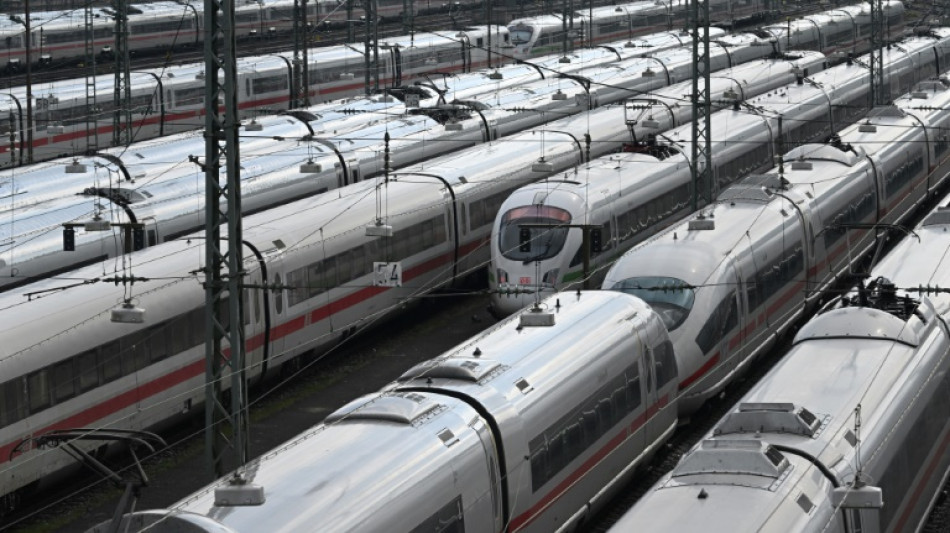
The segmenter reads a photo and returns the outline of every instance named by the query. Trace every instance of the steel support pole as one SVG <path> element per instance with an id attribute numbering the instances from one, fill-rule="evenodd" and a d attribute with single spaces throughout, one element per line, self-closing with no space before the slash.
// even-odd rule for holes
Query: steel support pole
<path id="1" fill-rule="evenodd" d="M 690 0 L 689 13 L 691 26 L 693 63 L 692 68 L 692 146 L 691 152 L 692 170 L 692 208 L 697 210 L 699 194 L 703 193 L 707 204 L 712 201 L 715 190 L 712 173 L 711 146 L 710 136 L 711 124 L 710 120 L 711 104 L 709 91 L 710 75 L 709 38 L 709 9 L 708 0 Z"/>
<path id="2" fill-rule="evenodd" d="M 130 78 L 130 58 L 128 46 L 128 2 L 124 0 L 114 0 L 113 5 L 115 12 L 115 28 L 114 43 L 115 67 L 113 133 L 112 146 L 126 146 L 131 144 L 132 138 L 131 124 L 132 108 Z"/>
<path id="3" fill-rule="evenodd" d="M 205 0 L 205 98 L 206 112 L 205 129 L 206 145 L 204 167 L 206 187 L 205 289 L 206 381 L 205 387 L 206 439 L 206 459 L 213 477 L 218 478 L 227 470 L 247 463 L 248 427 L 246 381 L 245 377 L 242 308 L 242 280 L 243 274 L 240 178 L 238 131 L 240 126 L 237 102 L 236 39 L 234 28 L 235 15 L 233 0 Z M 225 392 L 224 381 L 230 377 L 230 389 Z M 222 240 L 222 230 L 227 232 L 226 240 Z M 225 176 L 221 176 L 222 162 L 225 169 Z"/>

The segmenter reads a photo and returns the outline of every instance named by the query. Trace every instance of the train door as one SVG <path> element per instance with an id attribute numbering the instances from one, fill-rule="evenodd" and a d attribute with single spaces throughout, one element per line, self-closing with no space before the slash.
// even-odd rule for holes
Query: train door
<path id="1" fill-rule="evenodd" d="M 284 288 L 285 278 L 283 274 L 282 261 L 278 260 L 271 260 L 268 264 L 274 266 L 273 270 L 269 273 L 271 283 L 275 287 L 269 295 L 270 305 L 270 322 L 269 326 L 272 333 L 286 322 L 287 292 Z M 285 341 L 283 337 L 277 337 L 272 335 L 270 341 L 271 354 L 283 354 Z"/>
<path id="2" fill-rule="evenodd" d="M 461 48 L 461 72 L 469 72 L 472 66 L 471 51 L 471 44 L 468 36 L 460 33 L 459 41 Z"/>
<path id="3" fill-rule="evenodd" d="M 245 359 L 247 368 L 252 370 L 248 374 L 253 375 L 259 371 L 262 379 L 267 371 L 267 362 L 263 358 L 268 351 L 265 345 L 265 337 L 264 332 L 266 331 L 265 310 L 261 303 L 265 301 L 264 290 L 257 288 L 263 286 L 261 270 L 255 265 L 249 263 L 250 274 L 244 279 L 247 287 L 243 291 L 243 311 L 245 328 L 246 350 Z"/>
<path id="4" fill-rule="evenodd" d="M 153 246 L 161 242 L 161 237 L 158 226 L 154 217 L 148 217 L 142 220 L 144 227 L 144 246 L 149 247 Z"/>
<path id="5" fill-rule="evenodd" d="M 669 406 L 678 392 L 680 380 L 672 343 L 660 332 L 659 325 L 651 331 L 649 343 L 652 348 L 644 351 L 650 355 L 644 361 L 651 364 L 652 390 L 648 387 L 646 410 L 648 428 L 644 445 L 648 446 L 667 436 L 676 426 L 678 422 L 678 416 L 677 409 Z"/>
<path id="6" fill-rule="evenodd" d="M 657 387 L 657 370 L 655 354 L 650 342 L 641 343 L 642 348 L 641 353 L 643 354 L 641 367 L 642 371 L 641 375 L 635 377 L 643 388 L 643 405 L 645 421 L 643 435 L 643 443 L 652 442 L 660 431 L 658 420 L 652 416 L 657 410 L 659 399 Z"/>
<path id="7" fill-rule="evenodd" d="M 470 423 L 470 427 L 477 433 L 483 449 L 486 465 L 489 486 L 487 491 L 490 498 L 491 508 L 491 531 L 501 531 L 503 526 L 502 505 L 502 478 L 498 459 L 499 455 L 490 430 L 482 419 L 479 418 Z M 469 523 L 484 522 L 486 518 L 485 513 L 479 511 L 478 516 L 470 518 Z M 477 508 L 481 511 L 485 509 L 485 505 L 478 505 Z"/>
<path id="8" fill-rule="evenodd" d="M 400 50 L 396 45 L 390 49 L 391 53 L 391 61 L 393 65 L 393 73 L 391 86 L 396 87 L 402 85 L 402 77 L 403 73 L 402 66 L 402 54 Z"/>
<path id="9" fill-rule="evenodd" d="M 361 181 L 361 171 L 360 167 L 359 162 L 356 158 L 352 158 L 347 160 L 347 167 L 348 175 L 346 185 L 355 183 Z"/>

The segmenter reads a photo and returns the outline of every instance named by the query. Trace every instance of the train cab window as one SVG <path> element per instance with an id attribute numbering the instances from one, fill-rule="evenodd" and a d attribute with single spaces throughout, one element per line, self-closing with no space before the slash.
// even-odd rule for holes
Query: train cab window
<path id="1" fill-rule="evenodd" d="M 533 28 L 526 26 L 516 26 L 509 28 L 509 32 L 512 44 L 517 45 L 524 44 L 530 42 L 533 32 Z"/>
<path id="2" fill-rule="evenodd" d="M 645 301 L 661 318 L 668 331 L 673 331 L 685 321 L 693 306 L 696 292 L 682 280 L 670 277 L 649 277 L 632 277 L 617 283 L 610 289 L 635 295 Z"/>
<path id="3" fill-rule="evenodd" d="M 569 231 L 569 227 L 534 227 L 524 228 L 524 224 L 566 225 L 571 223 L 571 216 L 568 211 L 555 207 L 540 205 L 533 205 L 514 208 L 505 213 L 501 221 L 499 247 L 503 256 L 511 260 L 529 262 L 541 260 L 556 256 L 562 250 Z M 527 242 L 522 239 L 522 233 L 528 237 Z"/>

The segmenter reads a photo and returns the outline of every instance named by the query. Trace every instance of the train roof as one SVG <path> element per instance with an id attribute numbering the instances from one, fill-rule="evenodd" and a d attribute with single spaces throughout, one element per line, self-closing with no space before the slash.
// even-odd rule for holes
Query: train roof
<path id="1" fill-rule="evenodd" d="M 662 160 L 650 155 L 639 153 L 619 153 L 596 159 L 557 176 L 521 187 L 509 196 L 499 213 L 499 217 L 510 207 L 536 203 L 539 195 L 543 195 L 545 205 L 572 207 L 572 213 L 580 214 L 573 209 L 574 205 L 583 205 L 585 210 L 593 211 L 603 204 L 616 201 L 629 196 L 632 204 L 639 204 L 642 199 L 650 197 L 649 192 L 651 188 L 666 190 L 669 186 L 667 181 L 678 178 L 688 180 L 690 174 L 688 162 L 684 156 L 676 156 Z"/>
<path id="2" fill-rule="evenodd" d="M 172 513 L 195 513 L 207 516 L 235 531 L 287 532 L 316 527 L 324 531 L 410 530 L 420 518 L 419 509 L 440 508 L 448 494 L 456 493 L 454 473 L 483 448 L 477 434 L 468 424 L 479 417 L 474 409 L 453 398 L 422 393 L 387 392 L 361 397 L 329 416 L 326 423 L 318 425 L 254 460 L 243 471 L 248 482 L 263 487 L 267 500 L 260 506 L 215 506 L 215 488 L 228 485 L 227 478 L 218 481 L 173 505 Z M 391 461 L 395 457 L 413 457 L 403 465 Z M 393 479 L 399 479 L 399 489 L 393 490 Z"/>
<path id="3" fill-rule="evenodd" d="M 811 463 L 803 457 L 771 445 L 794 448 L 826 465 L 837 479 L 846 483 L 853 477 L 855 448 L 854 409 L 860 404 L 864 426 L 861 431 L 863 461 L 873 463 L 877 445 L 887 440 L 892 427 L 889 421 L 907 408 L 906 397 L 918 395 L 937 358 L 946 358 L 940 350 L 916 350 L 907 331 L 936 330 L 933 306 L 924 300 L 919 308 L 920 316 L 912 315 L 906 320 L 875 308 L 847 307 L 828 311 L 809 321 L 796 335 L 794 347 L 713 428 L 700 443 L 693 447 L 673 470 L 661 479 L 615 527 L 618 531 L 635 523 L 648 523 L 663 530 L 808 530 L 837 519 L 825 500 L 832 487 L 826 476 L 810 475 Z"/>

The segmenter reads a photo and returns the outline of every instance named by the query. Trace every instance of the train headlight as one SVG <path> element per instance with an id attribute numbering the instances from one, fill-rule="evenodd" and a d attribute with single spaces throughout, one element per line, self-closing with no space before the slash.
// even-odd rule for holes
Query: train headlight
<path id="1" fill-rule="evenodd" d="M 548 286 L 554 287 L 558 281 L 559 268 L 555 268 L 545 273 L 542 279 L 542 284 Z"/>
<path id="2" fill-rule="evenodd" d="M 496 271 L 497 284 L 508 284 L 508 273 L 502 269 L 498 268 Z"/>

